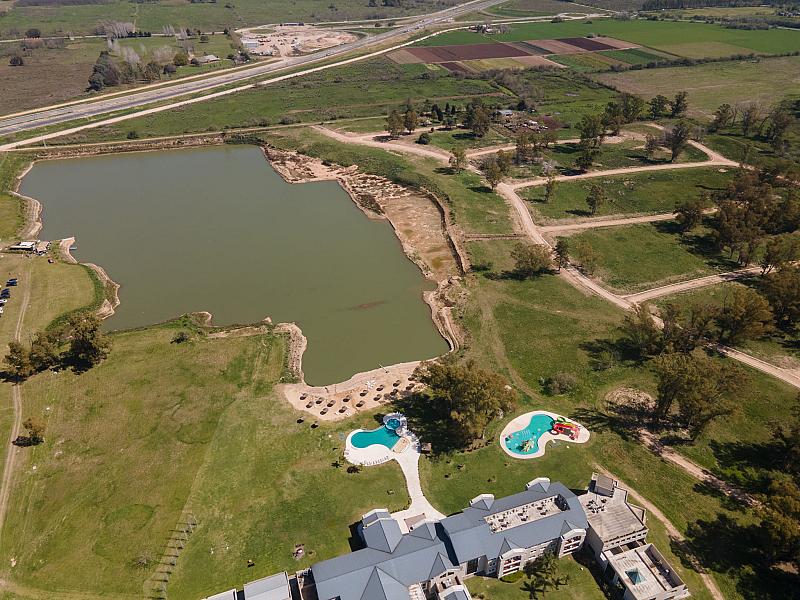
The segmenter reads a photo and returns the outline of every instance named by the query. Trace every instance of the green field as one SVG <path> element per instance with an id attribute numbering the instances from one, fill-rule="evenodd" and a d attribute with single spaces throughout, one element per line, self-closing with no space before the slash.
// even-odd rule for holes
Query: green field
<path id="1" fill-rule="evenodd" d="M 763 59 L 753 61 L 712 63 L 690 67 L 678 67 L 642 70 L 615 74 L 606 73 L 594 76 L 600 81 L 620 90 L 638 94 L 648 98 L 658 94 L 672 95 L 677 90 L 689 91 L 689 114 L 710 120 L 715 109 L 724 102 L 734 105 L 744 102 L 759 102 L 769 105 L 786 97 L 800 94 L 800 56 Z M 800 47 L 800 40 L 795 48 Z"/>
<path id="2" fill-rule="evenodd" d="M 596 275 L 612 288 L 626 292 L 633 292 L 710 274 L 718 270 L 730 270 L 736 267 L 735 262 L 723 259 L 706 247 L 705 241 L 700 234 L 681 237 L 674 232 L 672 222 L 644 224 L 621 227 L 612 227 L 584 232 L 570 238 L 571 242 L 586 241 L 599 255 L 599 267 Z"/>
<path id="3" fill-rule="evenodd" d="M 315 0 L 299 0 L 291 2 L 280 0 L 265 2 L 258 0 L 239 0 L 234 3 L 199 2 L 195 3 L 185 0 L 163 0 L 145 3 L 131 3 L 124 0 L 111 0 L 107 3 L 94 5 L 15 7 L 0 17 L 0 33 L 4 37 L 16 37 L 30 27 L 39 27 L 44 35 L 69 33 L 82 34 L 94 34 L 97 23 L 105 21 L 135 22 L 141 30 L 160 32 L 164 26 L 172 25 L 176 28 L 188 28 L 209 31 L 291 21 L 319 22 L 324 21 L 341 21 L 370 18 L 382 19 L 424 13 L 431 11 L 431 5 L 423 0 L 411 0 L 395 7 L 384 6 L 372 7 L 360 0 L 338 0 L 334 3 L 321 3 Z M 444 0 L 440 5 L 449 6 L 456 3 L 451 0 Z"/>
<path id="4" fill-rule="evenodd" d="M 513 25 L 508 33 L 486 35 L 465 31 L 458 31 L 444 34 L 418 44 L 434 46 L 456 44 L 486 43 L 492 41 L 518 41 L 572 37 L 583 37 L 593 33 L 627 41 L 679 56 L 691 58 L 714 57 L 753 53 L 772 54 L 796 51 L 800 45 L 800 31 L 784 30 L 758 30 L 752 31 L 729 29 L 714 24 L 659 21 L 598 19 L 589 24 L 578 21 L 558 23 L 530 23 Z"/>
<path id="5" fill-rule="evenodd" d="M 558 183 L 549 204 L 543 201 L 544 190 L 541 186 L 522 189 L 523 197 L 532 201 L 531 208 L 535 218 L 539 216 L 554 219 L 589 216 L 586 198 L 592 184 L 598 184 L 602 186 L 609 201 L 597 209 L 597 216 L 620 214 L 645 213 L 664 213 L 673 211 L 678 203 L 723 189 L 732 178 L 732 172 L 722 172 L 718 169 L 691 169 L 682 172 L 662 171 L 600 178 L 589 180 Z"/>
<path id="6" fill-rule="evenodd" d="M 473 97 L 482 96 L 486 100 L 507 98 L 506 92 L 487 81 L 472 79 L 461 80 L 452 76 L 430 77 L 425 65 L 397 65 L 383 58 L 377 58 L 291 80 L 217 99 L 126 121 L 121 124 L 90 130 L 69 139 L 76 141 L 124 138 L 128 131 L 135 130 L 142 137 L 220 130 L 226 128 L 272 125 L 281 123 L 308 122 L 356 117 L 384 115 L 409 99 L 429 99 L 443 105 L 448 101 L 462 105 Z"/>

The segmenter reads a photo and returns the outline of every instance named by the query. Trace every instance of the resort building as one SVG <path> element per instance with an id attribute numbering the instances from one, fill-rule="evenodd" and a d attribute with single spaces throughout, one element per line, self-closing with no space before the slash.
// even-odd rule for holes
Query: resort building
<path id="1" fill-rule="evenodd" d="M 624 590 L 624 600 L 670 600 L 688 597 L 686 586 L 652 545 L 645 542 L 647 531 L 644 510 L 628 503 L 627 492 L 610 478 L 594 474 L 587 493 L 577 496 L 563 484 L 540 478 L 530 482 L 522 492 L 501 498 L 488 494 L 479 495 L 461 512 L 436 521 L 420 520 L 405 528 L 387 509 L 376 509 L 364 515 L 356 528 L 363 547 L 351 553 L 320 562 L 288 579 L 285 573 L 244 585 L 243 600 L 472 600 L 464 581 L 473 576 L 500 577 L 517 572 L 546 553 L 561 557 L 574 553 L 585 545 L 590 547 L 609 580 Z M 276 581 L 276 595 L 259 595 L 274 589 L 262 582 Z M 232 591 L 208 599 L 230 599 Z"/>

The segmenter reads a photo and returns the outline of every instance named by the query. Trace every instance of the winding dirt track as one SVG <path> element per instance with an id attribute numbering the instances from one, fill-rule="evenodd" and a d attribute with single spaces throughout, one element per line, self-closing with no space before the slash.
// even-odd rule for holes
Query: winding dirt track
<path id="1" fill-rule="evenodd" d="M 22 415 L 22 404 L 21 393 L 19 384 L 13 384 L 11 388 L 11 394 L 13 410 L 13 421 L 8 443 L 3 471 L 2 481 L 0 485 L 0 538 L 1 540 L 7 510 L 16 456 L 15 448 L 13 443 L 20 434 Z M 30 268 L 24 274 L 25 290 L 22 300 L 13 339 L 19 341 L 21 337 L 23 322 L 30 300 L 31 291 Z"/>

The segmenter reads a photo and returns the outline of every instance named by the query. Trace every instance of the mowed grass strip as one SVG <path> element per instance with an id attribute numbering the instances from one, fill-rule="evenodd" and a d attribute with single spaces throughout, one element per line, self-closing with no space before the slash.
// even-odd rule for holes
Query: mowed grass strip
<path id="1" fill-rule="evenodd" d="M 684 238 L 674 232 L 672 222 L 606 228 L 584 232 L 569 238 L 571 243 L 585 242 L 591 246 L 599 256 L 599 267 L 595 275 L 606 285 L 621 292 L 630 293 L 670 283 L 708 275 L 717 271 L 719 267 L 735 268 L 735 262 L 720 260 L 713 267 L 711 263 L 714 257 L 707 258 L 696 250 L 693 244 L 702 244 L 693 234 Z"/>
<path id="2" fill-rule="evenodd" d="M 523 197 L 534 202 L 531 206 L 534 217 L 541 216 L 553 219 L 592 216 L 585 201 L 593 185 L 601 185 L 608 200 L 598 208 L 596 216 L 623 214 L 645 214 L 673 212 L 678 203 L 722 190 L 733 179 L 733 171 L 710 168 L 701 168 L 682 171 L 659 171 L 557 183 L 550 202 L 544 203 L 544 187 L 540 186 L 522 189 Z"/>

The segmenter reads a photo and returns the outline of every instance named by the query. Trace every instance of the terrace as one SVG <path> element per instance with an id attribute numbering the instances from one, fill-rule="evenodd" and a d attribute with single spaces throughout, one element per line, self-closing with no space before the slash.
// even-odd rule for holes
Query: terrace
<path id="1" fill-rule="evenodd" d="M 625 598 L 633 600 L 656 597 L 666 592 L 677 592 L 672 598 L 685 598 L 690 595 L 683 581 L 671 568 L 657 549 L 651 543 L 645 546 L 629 550 L 618 554 L 606 553 L 610 563 L 615 572 L 615 579 L 626 588 Z"/>
<path id="2" fill-rule="evenodd" d="M 560 496 L 555 495 L 550 497 L 504 511 L 492 514 L 484 518 L 493 533 L 503 532 L 565 511 L 566 504 Z"/>

